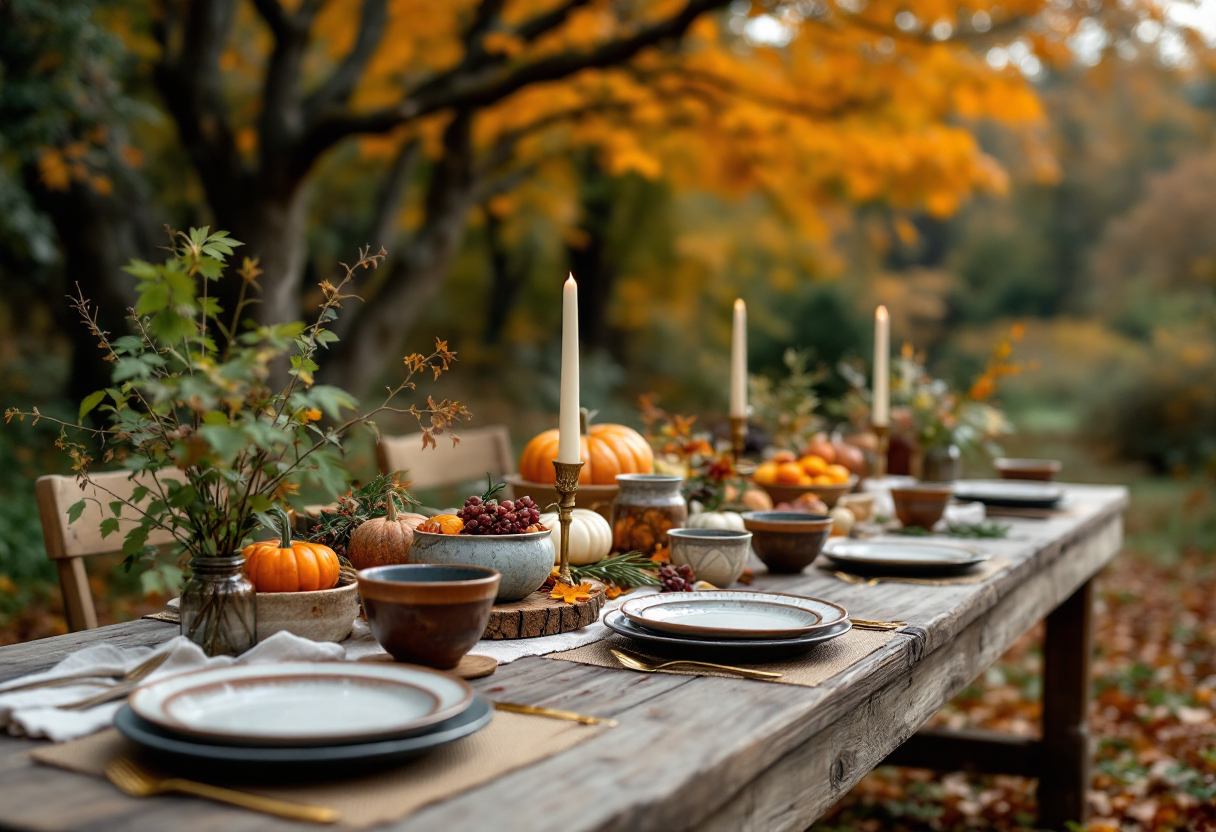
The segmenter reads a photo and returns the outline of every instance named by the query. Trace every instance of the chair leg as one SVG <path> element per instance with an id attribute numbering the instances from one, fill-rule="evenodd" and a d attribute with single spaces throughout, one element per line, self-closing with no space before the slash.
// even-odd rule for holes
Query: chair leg
<path id="1" fill-rule="evenodd" d="M 55 561 L 59 575 L 66 619 L 70 630 L 77 631 L 98 628 L 98 620 L 83 560 L 79 557 L 59 559 Z"/>
<path id="2" fill-rule="evenodd" d="M 1081 587 L 1045 620 L 1041 770 L 1038 783 L 1039 827 L 1062 831 L 1067 821 L 1085 823 L 1087 814 L 1086 794 L 1090 784 L 1091 752 L 1088 728 L 1088 709 L 1090 697 L 1090 665 L 1092 630 L 1091 623 L 1093 580 Z"/>

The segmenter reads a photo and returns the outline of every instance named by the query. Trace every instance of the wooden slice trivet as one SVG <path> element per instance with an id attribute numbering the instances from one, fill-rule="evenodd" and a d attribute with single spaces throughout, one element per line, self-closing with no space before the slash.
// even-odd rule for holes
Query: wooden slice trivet
<path id="1" fill-rule="evenodd" d="M 590 600 L 568 604 L 561 600 L 550 598 L 547 590 L 536 591 L 521 601 L 495 605 L 492 610 L 488 624 L 482 638 L 495 640 L 529 638 L 563 633 L 579 629 L 597 621 L 605 600 L 605 585 L 592 581 L 592 594 Z"/>
<path id="2" fill-rule="evenodd" d="M 466 654 L 455 668 L 444 671 L 465 679 L 481 678 L 492 674 L 497 670 L 498 662 L 494 657 Z M 356 661 L 363 662 L 381 662 L 390 663 L 394 662 L 393 657 L 385 652 L 361 657 Z"/>

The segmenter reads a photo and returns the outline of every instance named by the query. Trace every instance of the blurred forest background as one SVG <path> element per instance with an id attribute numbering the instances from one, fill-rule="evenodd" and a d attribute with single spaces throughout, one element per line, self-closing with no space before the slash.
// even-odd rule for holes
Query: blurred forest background
<path id="1" fill-rule="evenodd" d="M 873 305 L 891 307 L 894 340 L 924 352 L 933 373 L 965 388 L 1013 321 L 1026 324 L 1018 355 L 1039 368 L 1005 382 L 1000 398 L 1018 430 L 1003 444 L 1008 455 L 1062 458 L 1065 480 L 1130 483 L 1127 560 L 1105 597 L 1114 612 L 1141 597 L 1177 626 L 1111 649 L 1108 680 L 1129 715 L 1166 702 L 1168 726 L 1216 685 L 1216 611 L 1183 588 L 1210 581 L 1216 538 L 1216 4 L 1138 0 L 671 0 L 337 0 L 172 2 L 0 0 L 0 389 L 4 403 L 75 420 L 80 398 L 107 385 L 108 371 L 64 299 L 77 283 L 117 328 L 135 282 L 120 269 L 131 257 L 157 258 L 165 224 L 229 229 L 261 263 L 262 319 L 297 319 L 317 300 L 316 285 L 365 244 L 388 249 L 387 265 L 364 278 L 322 376 L 362 397 L 404 352 L 445 337 L 461 361 L 436 390 L 467 403 L 476 425 L 507 423 L 517 446 L 556 421 L 560 283 L 569 270 L 580 280 L 584 402 L 611 420 L 637 424 L 637 395 L 655 392 L 664 407 L 719 422 L 725 411 L 730 302 L 748 300 L 752 371 L 779 377 L 786 347 L 806 348 L 824 373 L 817 392 L 829 402 L 846 389 L 835 364 L 869 354 Z M 31 483 L 39 474 L 66 471 L 53 426 L 14 422 L 0 428 L 0 644 L 63 632 L 55 574 L 43 550 Z M 1216 797 L 1214 741 L 1187 750 L 1185 789 L 1138 757 L 1111 777 L 1142 790 L 1106 813 L 1151 828 L 1198 817 L 1186 799 L 1168 811 L 1153 789 Z M 863 790 L 852 823 L 973 825 L 975 797 L 988 783 L 923 798 Z M 103 562 L 89 565 L 103 621 L 126 620 L 148 607 L 139 579 Z M 370 439 L 349 453 L 351 473 L 366 478 L 374 469 Z M 1188 675 L 1167 678 L 1155 669 L 1183 644 Z M 1035 649 L 1024 647 L 992 690 L 1008 689 Z M 967 459 L 969 474 L 990 475 L 989 459 Z M 1034 690 L 1014 694 L 1033 713 Z"/>

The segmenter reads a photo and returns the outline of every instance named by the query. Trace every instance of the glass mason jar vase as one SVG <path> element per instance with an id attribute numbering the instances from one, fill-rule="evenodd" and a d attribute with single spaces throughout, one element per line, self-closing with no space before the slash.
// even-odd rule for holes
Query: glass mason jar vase
<path id="1" fill-rule="evenodd" d="M 929 448 L 924 451 L 922 466 L 922 480 L 929 482 L 952 482 L 958 480 L 961 476 L 961 453 L 958 445 L 951 444 Z"/>
<path id="2" fill-rule="evenodd" d="M 649 555 L 668 545 L 667 531 L 684 525 L 688 516 L 687 504 L 681 492 L 684 480 L 679 475 L 651 474 L 622 474 L 615 478 L 621 489 L 612 508 L 612 522 L 614 538 L 614 549 L 621 552 L 639 551 Z"/>
<path id="3" fill-rule="evenodd" d="M 180 599 L 181 633 L 202 648 L 208 656 L 229 655 L 238 656 L 256 645 L 256 594 L 254 586 L 243 574 L 244 556 L 227 557 L 195 557 L 190 561 L 191 577 L 183 588 Z"/>

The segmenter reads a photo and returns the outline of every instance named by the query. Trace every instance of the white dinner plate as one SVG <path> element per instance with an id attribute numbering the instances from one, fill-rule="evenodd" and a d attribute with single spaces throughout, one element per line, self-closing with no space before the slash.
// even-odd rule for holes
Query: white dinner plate
<path id="1" fill-rule="evenodd" d="M 954 570 L 976 565 L 989 559 L 990 555 L 969 547 L 953 544 L 922 541 L 884 540 L 854 540 L 846 538 L 833 538 L 823 547 L 823 554 L 833 561 L 848 568 L 855 567 L 884 567 L 921 570 Z"/>
<path id="2" fill-rule="evenodd" d="M 631 599 L 621 606 L 621 612 L 631 621 L 647 630 L 708 639 L 745 639 L 788 638 L 803 635 L 838 624 L 846 618 L 847 612 L 839 606 L 817 599 L 776 593 L 723 590 L 712 590 L 686 593 L 668 593 Z"/>
<path id="3" fill-rule="evenodd" d="M 409 734 L 460 714 L 474 701 L 471 689 L 462 679 L 413 665 L 365 665 L 346 662 L 320 663 L 293 662 L 280 664 L 240 665 L 195 671 L 145 685 L 133 692 L 128 703 L 136 714 L 147 721 L 180 734 L 205 738 L 211 742 L 246 745 L 301 746 L 362 742 Z"/>

